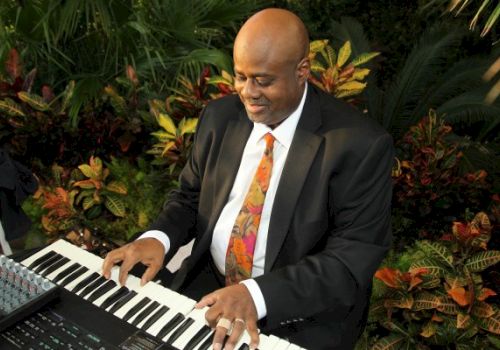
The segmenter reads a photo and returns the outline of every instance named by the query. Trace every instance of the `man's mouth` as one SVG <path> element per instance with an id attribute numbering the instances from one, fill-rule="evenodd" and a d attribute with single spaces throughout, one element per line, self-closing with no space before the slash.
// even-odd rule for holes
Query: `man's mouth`
<path id="1" fill-rule="evenodd" d="M 246 106 L 246 108 L 249 113 L 256 114 L 260 113 L 264 111 L 266 107 L 266 105 L 258 104 L 253 104 L 247 103 Z"/>

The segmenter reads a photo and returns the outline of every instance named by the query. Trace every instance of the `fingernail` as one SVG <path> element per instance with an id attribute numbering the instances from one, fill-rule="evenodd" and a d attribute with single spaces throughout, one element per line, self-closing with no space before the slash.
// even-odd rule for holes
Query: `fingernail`
<path id="1" fill-rule="evenodd" d="M 221 350 L 222 348 L 222 344 L 220 343 L 215 343 L 213 346 L 213 350 Z"/>

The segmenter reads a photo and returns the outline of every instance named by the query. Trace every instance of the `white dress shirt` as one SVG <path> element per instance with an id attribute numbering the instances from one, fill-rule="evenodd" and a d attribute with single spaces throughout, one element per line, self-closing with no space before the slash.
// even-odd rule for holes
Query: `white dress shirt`
<path id="1" fill-rule="evenodd" d="M 247 141 L 235 180 L 227 202 L 223 209 L 215 226 L 210 249 L 215 265 L 221 274 L 225 275 L 225 259 L 231 233 L 233 227 L 265 149 L 265 141 L 263 137 L 266 133 L 271 133 L 275 139 L 273 150 L 273 165 L 269 187 L 266 195 L 257 235 L 252 272 L 252 277 L 256 277 L 264 274 L 265 256 L 270 218 L 277 189 L 288 153 L 306 98 L 307 90 L 306 86 L 300 103 L 296 110 L 278 126 L 274 130 L 264 124 L 254 123 L 253 129 Z M 252 279 L 241 281 L 249 290 L 257 310 L 258 318 L 261 319 L 266 316 L 267 310 L 262 293 L 257 283 Z M 144 232 L 139 238 L 153 237 L 159 240 L 165 246 L 165 254 L 170 250 L 170 242 L 167 234 L 157 230 Z"/>

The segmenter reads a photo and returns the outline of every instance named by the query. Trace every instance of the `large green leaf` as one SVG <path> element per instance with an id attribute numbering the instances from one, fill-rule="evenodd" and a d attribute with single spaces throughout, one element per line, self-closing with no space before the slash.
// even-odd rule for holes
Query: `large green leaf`
<path id="1" fill-rule="evenodd" d="M 418 260 L 412 263 L 410 267 L 410 272 L 417 269 L 423 268 L 427 269 L 427 274 L 435 276 L 443 276 L 445 271 L 441 266 L 432 259 L 427 258 L 423 258 L 425 259 Z"/>
<path id="2" fill-rule="evenodd" d="M 425 241 L 416 241 L 416 245 L 430 257 L 441 263 L 446 266 L 453 268 L 453 256 L 451 251 L 446 246 L 441 243 L 424 240 Z"/>
<path id="3" fill-rule="evenodd" d="M 108 210 L 114 215 L 118 217 L 124 217 L 126 213 L 125 204 L 122 198 L 121 199 L 118 195 L 114 195 L 108 194 L 106 197 L 105 201 L 105 205 Z"/>
<path id="4" fill-rule="evenodd" d="M 478 253 L 466 260 L 465 265 L 466 268 L 473 272 L 480 272 L 491 266 L 492 266 L 500 262 L 500 251 L 489 250 L 491 251 L 486 251 Z"/>

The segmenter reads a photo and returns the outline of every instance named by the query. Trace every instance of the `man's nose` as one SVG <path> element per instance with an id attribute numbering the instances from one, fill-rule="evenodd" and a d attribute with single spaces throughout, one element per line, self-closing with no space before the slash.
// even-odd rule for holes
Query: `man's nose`
<path id="1" fill-rule="evenodd" d="M 244 83 L 243 87 L 241 91 L 241 95 L 246 99 L 256 99 L 260 97 L 260 91 L 254 79 L 247 79 Z"/>

